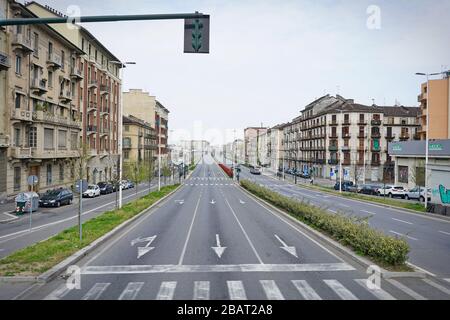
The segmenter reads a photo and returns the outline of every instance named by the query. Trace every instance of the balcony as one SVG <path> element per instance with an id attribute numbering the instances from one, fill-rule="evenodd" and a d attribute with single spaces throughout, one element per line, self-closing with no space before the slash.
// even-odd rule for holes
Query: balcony
<path id="1" fill-rule="evenodd" d="M 359 139 L 363 139 L 367 138 L 367 135 L 364 133 L 359 133 L 357 137 Z"/>
<path id="2" fill-rule="evenodd" d="M 333 151 L 334 152 L 338 151 L 338 146 L 329 146 L 329 151 Z"/>
<path id="3" fill-rule="evenodd" d="M 124 141 L 122 147 L 122 149 L 130 149 L 132 148 L 131 143 L 130 141 Z"/>
<path id="4" fill-rule="evenodd" d="M 0 136 L 0 148 L 5 148 L 9 147 L 9 141 L 8 137 L 4 136 Z"/>
<path id="5" fill-rule="evenodd" d="M 107 128 L 101 128 L 100 131 L 100 135 L 102 136 L 106 136 L 110 134 L 110 130 Z"/>
<path id="6" fill-rule="evenodd" d="M 51 159 L 60 158 L 58 159 L 65 158 L 76 158 L 80 157 L 80 153 L 79 150 L 73 150 L 65 148 L 61 148 L 53 150 L 44 150 L 36 148 L 31 148 L 31 153 L 33 158 L 40 159 Z"/>
<path id="7" fill-rule="evenodd" d="M 363 119 L 359 119 L 361 120 L 358 120 L 358 124 L 359 126 L 363 126 L 367 125 L 367 121 Z"/>
<path id="8" fill-rule="evenodd" d="M 60 90 L 59 98 L 62 102 L 67 103 L 71 101 L 72 101 L 72 96 L 70 90 L 62 90 L 61 92 Z"/>
<path id="9" fill-rule="evenodd" d="M 328 124 L 331 126 L 337 126 L 338 125 L 337 121 L 332 121 Z"/>
<path id="10" fill-rule="evenodd" d="M 39 122 L 49 123 L 51 124 L 70 127 L 78 129 L 81 129 L 81 121 L 74 120 L 69 118 L 56 115 L 47 112 L 41 111 L 36 111 L 35 113 L 34 111 L 32 117 L 34 121 Z"/>
<path id="11" fill-rule="evenodd" d="M 371 152 L 376 153 L 380 153 L 381 151 L 382 150 L 378 147 L 379 148 L 375 148 L 373 145 L 371 148 Z"/>
<path id="12" fill-rule="evenodd" d="M 88 125 L 87 128 L 87 133 L 88 135 L 93 134 L 95 134 L 97 131 L 97 126 L 92 125 Z"/>
<path id="13" fill-rule="evenodd" d="M 399 138 L 401 141 L 405 141 L 410 139 L 410 135 L 408 134 L 401 134 Z"/>
<path id="14" fill-rule="evenodd" d="M 380 138 L 381 137 L 381 133 L 379 132 L 372 132 L 371 135 L 372 138 Z"/>
<path id="15" fill-rule="evenodd" d="M 71 78 L 77 81 L 80 81 L 84 78 L 81 70 L 77 68 L 73 67 L 71 67 L 71 71 L 70 76 Z"/>
<path id="16" fill-rule="evenodd" d="M 338 137 L 336 133 L 330 133 L 329 138 L 332 139 L 337 139 Z"/>
<path id="17" fill-rule="evenodd" d="M 381 165 L 381 161 L 379 160 L 372 160 L 370 164 L 372 165 L 370 166 L 380 166 Z"/>
<path id="18" fill-rule="evenodd" d="M 343 146 L 342 149 L 343 152 L 349 152 L 350 150 L 350 146 Z"/>
<path id="19" fill-rule="evenodd" d="M 374 119 L 371 121 L 371 125 L 374 126 L 380 126 L 382 122 L 381 121 L 380 119 Z"/>
<path id="20" fill-rule="evenodd" d="M 100 94 L 102 95 L 109 94 L 110 92 L 110 87 L 106 85 L 100 85 Z"/>
<path id="21" fill-rule="evenodd" d="M 30 111 L 19 109 L 13 109 L 11 113 L 11 119 L 16 120 L 31 122 L 32 120 L 32 112 Z"/>
<path id="22" fill-rule="evenodd" d="M 31 150 L 31 148 L 17 147 L 13 147 L 9 150 L 11 150 L 11 156 L 12 158 L 21 159 L 28 159 L 32 157 Z"/>
<path id="23" fill-rule="evenodd" d="M 424 93 L 418 95 L 418 102 L 421 102 L 427 100 L 427 94 L 422 94 Z"/>
<path id="24" fill-rule="evenodd" d="M 88 86 L 90 88 L 98 88 L 98 80 L 90 80 Z"/>
<path id="25" fill-rule="evenodd" d="M 33 94 L 41 95 L 48 92 L 46 80 L 42 79 L 33 79 L 31 80 L 30 89 L 32 90 Z"/>
<path id="26" fill-rule="evenodd" d="M 33 52 L 34 50 L 32 46 L 31 39 L 26 38 L 24 34 L 15 34 L 12 41 L 12 46 L 22 51 L 27 54 Z"/>
<path id="27" fill-rule="evenodd" d="M 6 53 L 0 52 L 0 70 L 8 70 L 11 66 L 10 57 Z"/>
<path id="28" fill-rule="evenodd" d="M 100 115 L 103 116 L 108 115 L 110 111 L 108 108 L 103 108 L 102 110 L 101 108 Z"/>
<path id="29" fill-rule="evenodd" d="M 97 104 L 93 102 L 89 102 L 87 108 L 87 112 L 90 113 L 88 112 L 93 112 L 97 110 Z"/>
<path id="30" fill-rule="evenodd" d="M 54 53 L 49 53 L 47 58 L 47 62 L 48 66 L 54 69 L 58 69 L 62 67 L 61 57 L 60 57 Z"/>
<path id="31" fill-rule="evenodd" d="M 386 134 L 386 140 L 391 141 L 395 139 L 395 134 Z"/>
<path id="32" fill-rule="evenodd" d="M 351 134 L 349 133 L 343 133 L 342 136 L 343 139 L 347 139 L 351 138 Z"/>

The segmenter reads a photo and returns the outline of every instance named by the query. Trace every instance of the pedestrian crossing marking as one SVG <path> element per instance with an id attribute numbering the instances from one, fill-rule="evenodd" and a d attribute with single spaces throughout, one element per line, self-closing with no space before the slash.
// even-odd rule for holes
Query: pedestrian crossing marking
<path id="1" fill-rule="evenodd" d="M 329 280 L 322 280 L 343 300 L 358 300 L 358 298 L 346 288 L 338 281 L 333 279 Z"/>
<path id="2" fill-rule="evenodd" d="M 247 298 L 244 287 L 242 281 L 227 281 L 228 290 L 229 294 L 230 300 L 247 300 Z"/>
<path id="3" fill-rule="evenodd" d="M 380 288 L 376 289 L 372 289 L 367 287 L 367 279 L 355 279 L 355 281 L 363 287 L 365 288 L 377 298 L 377 299 L 382 300 L 396 300 L 393 296 L 388 293 Z"/>
<path id="4" fill-rule="evenodd" d="M 268 300 L 284 300 L 284 298 L 281 292 L 275 282 L 276 281 L 270 280 L 260 280 L 260 282 L 262 286 Z"/>
<path id="5" fill-rule="evenodd" d="M 99 298 L 102 294 L 108 287 L 111 284 L 109 283 L 97 283 L 83 296 L 82 300 L 98 300 Z"/>
<path id="6" fill-rule="evenodd" d="M 429 300 L 413 290 L 404 285 L 396 280 L 392 279 L 387 279 L 388 282 L 416 300 Z"/>
<path id="7" fill-rule="evenodd" d="M 197 300 L 209 300 L 210 296 L 209 297 L 210 287 L 210 282 L 208 281 L 195 281 L 194 284 L 194 295 L 193 293 L 194 298 L 192 299 Z"/>
<path id="8" fill-rule="evenodd" d="M 119 297 L 119 300 L 134 300 L 144 284 L 144 282 L 130 282 L 124 290 Z"/>
<path id="9" fill-rule="evenodd" d="M 450 296 L 450 290 L 441 285 L 434 282 L 429 279 L 425 279 L 421 279 L 425 282 L 431 286 L 432 286 L 444 293 Z"/>
<path id="10" fill-rule="evenodd" d="M 322 300 L 322 299 L 310 285 L 304 280 L 292 280 L 292 282 L 302 296 L 305 300 Z"/>
<path id="11" fill-rule="evenodd" d="M 174 295 L 177 284 L 177 282 L 172 281 L 170 282 L 162 282 L 159 291 L 157 295 L 156 300 L 172 300 Z"/>

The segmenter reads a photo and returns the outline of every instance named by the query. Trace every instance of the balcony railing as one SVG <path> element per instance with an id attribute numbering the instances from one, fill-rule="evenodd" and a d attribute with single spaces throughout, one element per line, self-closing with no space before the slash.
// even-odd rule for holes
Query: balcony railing
<path id="1" fill-rule="evenodd" d="M 40 111 L 35 111 L 37 112 L 33 112 L 33 120 L 48 123 L 65 126 L 81 129 L 81 121 L 75 120 L 57 115 L 52 114 L 48 112 Z"/>
<path id="2" fill-rule="evenodd" d="M 371 135 L 373 138 L 380 138 L 381 137 L 381 133 L 379 132 L 372 132 Z"/>
<path id="3" fill-rule="evenodd" d="M 97 126 L 93 125 L 89 125 L 88 124 L 87 129 L 88 134 L 92 134 L 97 132 Z"/>
<path id="4" fill-rule="evenodd" d="M 97 109 L 97 104 L 93 102 L 89 102 L 88 104 L 87 111 L 89 112 L 96 111 Z"/>
<path id="5" fill-rule="evenodd" d="M 77 68 L 73 67 L 71 67 L 71 72 L 70 76 L 74 79 L 78 81 L 83 79 L 83 75 L 81 70 Z"/>
<path id="6" fill-rule="evenodd" d="M 399 140 L 409 140 L 410 139 L 410 135 L 408 134 L 401 134 L 399 138 L 401 139 Z"/>
<path id="7" fill-rule="evenodd" d="M 395 134 L 386 134 L 386 138 L 387 140 L 391 140 L 395 139 Z"/>
<path id="8" fill-rule="evenodd" d="M 57 55 L 54 53 L 49 53 L 47 57 L 47 63 L 50 67 L 57 68 L 61 68 L 62 66 L 62 64 L 61 57 Z"/>
<path id="9" fill-rule="evenodd" d="M 9 55 L 5 54 L 7 53 L 0 52 L 0 70 L 6 70 L 10 68 L 11 64 Z"/>
<path id="10" fill-rule="evenodd" d="M 33 92 L 39 95 L 41 95 L 47 92 L 48 92 L 47 86 L 47 82 L 45 80 L 34 78 L 36 79 L 32 79 L 31 83 L 30 88 Z"/>
<path id="11" fill-rule="evenodd" d="M 373 119 L 371 122 L 372 125 L 375 126 L 380 126 L 381 124 L 381 120 L 377 119 Z"/>
<path id="12" fill-rule="evenodd" d="M 124 149 L 131 149 L 132 147 L 131 142 L 125 142 L 124 140 L 122 147 Z"/>
<path id="13" fill-rule="evenodd" d="M 109 94 L 110 92 L 110 87 L 106 85 L 100 85 L 100 90 L 101 94 Z"/>
<path id="14" fill-rule="evenodd" d="M 13 158 L 22 159 L 26 159 L 31 158 L 32 154 L 31 153 L 31 148 L 17 147 L 12 147 L 11 150 L 11 157 Z"/>
<path id="15" fill-rule="evenodd" d="M 92 88 L 97 88 L 98 86 L 98 80 L 93 80 L 92 78 L 89 82 L 89 87 Z"/>
<path id="16" fill-rule="evenodd" d="M 339 161 L 336 159 L 330 159 L 329 161 L 328 159 L 328 164 L 331 165 L 337 165 Z"/>
<path id="17" fill-rule="evenodd" d="M 338 146 L 329 146 L 329 151 L 338 151 Z"/>
<path id="18" fill-rule="evenodd" d="M 9 141 L 8 137 L 2 136 L 0 136 L 0 147 L 2 148 L 9 147 Z"/>
<path id="19" fill-rule="evenodd" d="M 67 102 L 72 101 L 72 99 L 71 92 L 68 90 L 61 90 L 59 96 L 60 100 L 61 100 L 67 103 Z"/>
<path id="20" fill-rule="evenodd" d="M 350 147 L 348 146 L 343 146 L 342 149 L 343 152 L 347 152 L 350 151 Z"/>
<path id="21" fill-rule="evenodd" d="M 19 48 L 24 51 L 24 52 L 29 53 L 34 51 L 32 46 L 31 39 L 28 39 L 25 35 L 25 34 L 20 33 L 22 34 L 15 34 L 12 41 L 12 45 Z"/>
<path id="22" fill-rule="evenodd" d="M 19 109 L 13 109 L 11 113 L 11 118 L 16 120 L 27 121 L 32 121 L 32 112 L 30 111 Z"/>

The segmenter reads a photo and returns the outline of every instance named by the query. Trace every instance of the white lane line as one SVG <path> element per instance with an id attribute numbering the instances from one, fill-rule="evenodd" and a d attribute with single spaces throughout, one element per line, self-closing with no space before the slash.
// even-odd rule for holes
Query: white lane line
<path id="1" fill-rule="evenodd" d="M 337 211 L 330 209 L 328 209 L 328 211 L 336 214 L 337 212 Z"/>
<path id="2" fill-rule="evenodd" d="M 257 258 L 260 264 L 264 264 L 251 240 L 250 239 L 247 233 L 243 227 L 236 214 L 228 201 L 228 200 L 224 195 L 224 199 L 230 209 L 236 220 L 241 229 L 249 244 Z"/>
<path id="3" fill-rule="evenodd" d="M 174 295 L 175 290 L 177 285 L 177 282 L 162 282 L 158 293 L 156 299 L 157 300 L 172 300 Z"/>
<path id="4" fill-rule="evenodd" d="M 446 278 L 442 280 L 446 281 L 450 283 L 450 278 Z"/>
<path id="5" fill-rule="evenodd" d="M 431 277 L 436 277 L 436 275 L 422 268 L 407 261 L 406 264 L 411 267 L 419 270 L 427 274 L 433 276 Z"/>
<path id="6" fill-rule="evenodd" d="M 61 299 L 69 293 L 72 290 L 68 288 L 66 283 L 63 284 L 52 292 L 47 296 L 43 299 L 46 300 L 59 300 Z"/>
<path id="7" fill-rule="evenodd" d="M 330 280 L 322 280 L 343 300 L 359 300 L 356 296 L 343 286 L 339 281 L 332 279 Z"/>
<path id="8" fill-rule="evenodd" d="M 241 272 L 245 273 L 252 272 L 321 272 L 344 271 L 353 271 L 356 269 L 347 263 L 320 263 L 316 264 L 243 264 L 231 265 L 227 264 L 221 265 L 124 265 L 102 266 L 86 266 L 81 269 L 81 274 L 87 275 L 126 274 L 143 274 L 166 273 L 179 273 L 230 272 Z"/>
<path id="9" fill-rule="evenodd" d="M 210 298 L 210 282 L 208 281 L 195 281 L 194 284 L 194 290 L 193 299 L 196 300 L 209 300 Z"/>
<path id="10" fill-rule="evenodd" d="M 247 300 L 247 298 L 244 287 L 242 281 L 227 281 L 228 290 L 229 294 L 230 300 Z"/>
<path id="11" fill-rule="evenodd" d="M 82 300 L 98 300 L 101 295 L 107 288 L 110 284 L 111 283 L 96 283 L 82 298 Z"/>
<path id="12" fill-rule="evenodd" d="M 413 223 L 406 221 L 394 218 L 390 218 L 395 221 L 396 221 L 410 225 L 413 225 Z"/>
<path id="13" fill-rule="evenodd" d="M 437 289 L 446 294 L 449 296 L 450 296 L 450 290 L 445 287 L 430 280 L 425 278 L 426 279 L 421 279 L 425 282 L 431 286 L 432 286 Z"/>
<path id="14" fill-rule="evenodd" d="M 386 281 L 387 281 L 394 286 L 408 295 L 412 297 L 416 300 L 429 300 L 401 283 L 396 280 L 392 279 L 386 279 Z"/>
<path id="15" fill-rule="evenodd" d="M 3 214 L 8 216 L 12 218 L 19 218 L 15 215 L 11 214 L 8 212 L 3 212 Z"/>
<path id="16" fill-rule="evenodd" d="M 440 231 L 438 232 L 446 235 L 449 235 L 450 237 L 450 233 L 444 231 Z"/>
<path id="17" fill-rule="evenodd" d="M 380 288 L 376 289 L 368 288 L 367 283 L 367 279 L 355 279 L 356 282 L 360 285 L 366 289 L 378 299 L 381 300 L 397 300 L 392 295 L 385 291 Z"/>
<path id="18" fill-rule="evenodd" d="M 376 215 L 376 213 L 369 211 L 365 210 L 361 210 L 362 212 L 367 213 L 371 215 Z"/>
<path id="19" fill-rule="evenodd" d="M 197 213 L 202 195 L 202 193 L 200 193 L 197 203 L 195 208 L 193 217 L 189 228 L 188 232 L 183 248 L 179 261 L 178 265 L 182 265 L 187 247 L 190 237 L 194 223 Z"/>
<path id="20" fill-rule="evenodd" d="M 350 206 L 340 203 L 339 202 L 339 206 L 347 208 L 350 208 Z"/>
<path id="21" fill-rule="evenodd" d="M 275 282 L 276 281 L 270 280 L 260 280 L 260 282 L 262 286 L 266 296 L 268 300 L 284 300 L 284 298 L 281 292 Z"/>
<path id="22" fill-rule="evenodd" d="M 304 280 L 292 280 L 292 282 L 302 296 L 305 300 L 322 300 L 322 299 L 310 285 Z"/>
<path id="23" fill-rule="evenodd" d="M 144 282 L 130 282 L 121 294 L 118 299 L 119 300 L 135 300 L 136 297 L 144 284 Z"/>
<path id="24" fill-rule="evenodd" d="M 389 232 L 399 236 L 401 237 L 405 237 L 412 240 L 417 241 L 418 241 L 418 239 L 404 234 L 390 230 Z"/>
<path id="25" fill-rule="evenodd" d="M 32 228 L 31 232 L 34 232 L 47 227 L 66 222 L 67 221 L 78 218 L 78 215 L 74 215 L 74 216 L 46 224 L 37 226 Z M 27 228 L 27 229 L 12 233 L 6 235 L 0 236 L 0 239 L 11 237 L 17 235 L 24 234 L 22 233 L 30 234 L 30 232 L 29 228 Z M 84 216 L 93 212 L 97 210 L 116 203 L 116 201 L 113 201 L 92 209 L 83 213 L 82 216 Z M 136 196 L 135 195 L 134 193 L 122 198 L 125 199 Z M 2 243 L 18 238 L 16 237 L 14 238 L 9 239 L 2 241 L 0 241 L 0 243 Z M 143 192 L 148 192 L 148 189 L 144 190 L 142 190 L 137 193 L 139 194 Z"/>

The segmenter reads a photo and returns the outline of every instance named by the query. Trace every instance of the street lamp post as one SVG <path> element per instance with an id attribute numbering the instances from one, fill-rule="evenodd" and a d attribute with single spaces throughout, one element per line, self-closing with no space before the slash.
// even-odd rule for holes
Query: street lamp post
<path id="1" fill-rule="evenodd" d="M 119 136 L 118 141 L 118 160 L 119 190 L 119 206 L 118 204 L 119 210 L 122 206 L 122 188 L 121 184 L 122 178 L 122 168 L 123 164 L 122 151 L 122 142 L 123 136 L 122 138 L 123 114 L 123 98 L 122 89 L 124 84 L 123 77 L 123 71 L 126 65 L 135 65 L 135 62 L 125 62 L 123 63 L 119 61 L 111 61 L 111 63 L 116 65 L 120 65 L 121 69 L 120 73 L 121 85 L 119 95 L 120 93 L 120 100 L 118 128 L 118 132 Z"/>
<path id="2" fill-rule="evenodd" d="M 338 142 L 339 160 L 339 192 L 342 193 L 342 174 L 343 176 L 342 167 L 342 154 L 341 149 L 343 148 L 339 148 L 339 144 Z M 341 136 L 342 134 L 342 128 L 343 118 L 342 120 L 343 115 L 343 111 L 342 106 L 340 111 L 341 115 Z"/>
<path id="3" fill-rule="evenodd" d="M 425 174 L 424 181 L 425 186 L 424 191 L 425 195 L 424 196 L 424 201 L 425 209 L 427 209 L 428 203 L 428 187 L 427 189 L 428 184 L 427 171 L 428 173 L 429 151 L 429 115 L 430 101 L 429 97 L 430 97 L 429 93 L 430 93 L 429 77 L 432 76 L 443 74 L 445 72 L 441 72 L 437 73 L 416 73 L 416 75 L 422 76 L 426 76 L 427 82 L 427 97 L 426 118 L 426 135 L 425 166 Z M 419 193 L 420 195 L 420 191 L 419 189 Z"/>

